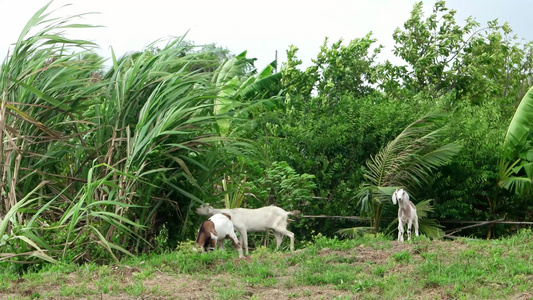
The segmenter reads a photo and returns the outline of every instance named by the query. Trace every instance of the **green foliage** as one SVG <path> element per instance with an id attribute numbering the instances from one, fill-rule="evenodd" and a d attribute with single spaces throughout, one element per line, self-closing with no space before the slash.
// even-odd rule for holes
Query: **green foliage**
<path id="1" fill-rule="evenodd" d="M 488 22 L 487 27 L 481 28 L 472 16 L 466 19 L 463 26 L 459 25 L 455 18 L 457 11 L 446 8 L 445 1 L 437 1 L 430 16 L 424 19 L 422 2 L 415 3 L 410 17 L 404 24 L 403 29 L 397 28 L 393 35 L 395 41 L 394 54 L 404 60 L 408 65 L 396 66 L 388 62 L 380 65 L 377 72 L 381 88 L 389 95 L 396 97 L 404 95 L 422 93 L 438 97 L 454 90 L 456 99 L 468 100 L 473 103 L 480 104 L 493 97 L 510 96 L 517 98 L 525 93 L 524 86 L 530 73 L 531 57 L 527 55 L 531 50 L 531 45 L 517 42 L 517 37 L 510 35 L 512 31 L 507 23 L 499 27 L 497 20 Z M 400 90 L 400 80 L 405 90 Z"/>
<path id="2" fill-rule="evenodd" d="M 286 93 L 286 101 L 289 111 L 298 111 L 306 108 L 302 105 L 313 98 L 311 94 L 316 87 L 316 94 L 321 98 L 317 103 L 330 107 L 335 106 L 343 96 L 362 97 L 372 94 L 374 90 L 371 85 L 375 83 L 374 75 L 375 71 L 375 59 L 383 46 L 378 46 L 372 49 L 373 45 L 376 41 L 369 32 L 365 37 L 353 39 L 346 45 L 342 45 L 342 39 L 328 47 L 328 39 L 326 38 L 317 56 L 313 61 L 314 64 L 303 71 L 297 68 L 303 63 L 296 56 L 298 48 L 292 45 L 287 52 L 287 62 L 282 67 L 282 85 Z"/>
<path id="3" fill-rule="evenodd" d="M 403 124 L 408 125 L 418 113 L 409 112 L 409 104 L 371 96 L 359 99 L 343 96 L 337 104 L 329 107 L 322 104 L 320 97 L 301 103 L 301 110 L 286 114 L 281 112 L 277 114 L 278 118 L 267 124 L 268 136 L 263 138 L 268 159 L 272 161 L 285 161 L 299 174 L 315 175 L 316 188 L 313 193 L 317 197 L 306 204 L 302 210 L 303 214 L 354 215 L 356 211 L 353 195 L 362 179 L 364 163 L 371 154 L 376 152 L 403 129 Z M 328 234 L 333 233 L 339 228 L 350 221 L 316 219 L 307 223 L 313 229 Z"/>
<path id="4" fill-rule="evenodd" d="M 464 26 L 459 26 L 455 19 L 456 11 L 445 8 L 445 1 L 437 1 L 430 16 L 424 19 L 422 8 L 422 2 L 415 3 L 410 17 L 404 24 L 404 29 L 397 28 L 393 35 L 395 41 L 394 54 L 406 62 L 407 66 L 400 69 L 391 69 L 387 73 L 398 74 L 399 78 L 392 77 L 392 81 L 400 78 L 407 89 L 415 93 L 424 92 L 434 95 L 442 95 L 455 86 L 455 80 L 456 71 L 450 68 L 455 61 L 459 60 L 461 51 L 479 24 L 472 18 L 468 18 Z M 385 81 L 384 86 L 389 85 Z"/>
<path id="5" fill-rule="evenodd" d="M 320 73 L 316 87 L 318 95 L 323 97 L 327 102 L 328 106 L 334 105 L 342 95 L 349 95 L 358 98 L 363 97 L 373 92 L 372 83 L 373 85 L 374 62 L 382 47 L 378 46 L 369 55 L 370 49 L 377 39 L 371 38 L 371 32 L 362 38 L 357 38 L 349 42 L 346 46 L 342 45 L 342 40 L 332 44 L 330 49 L 328 46 L 328 39 L 326 38 L 317 56 L 313 61 L 316 65 Z"/>
<path id="6" fill-rule="evenodd" d="M 517 219 L 527 218 L 528 197 L 524 195 L 515 195 L 504 189 L 499 189 L 498 184 L 503 176 L 499 173 L 507 169 L 510 175 L 515 175 L 511 168 L 499 167 L 505 154 L 502 150 L 502 144 L 507 128 L 505 124 L 509 123 L 508 109 L 505 104 L 494 99 L 486 102 L 483 106 L 469 103 L 458 103 L 452 111 L 450 126 L 451 138 L 456 139 L 463 147 L 463 151 L 456 156 L 450 165 L 443 167 L 439 173 L 439 179 L 432 190 L 428 192 L 427 196 L 435 199 L 436 209 L 436 217 L 440 218 L 463 219 L 486 220 L 490 218 L 499 218 L 506 215 L 510 218 Z M 485 228 L 477 228 L 462 234 L 484 234 Z M 503 227 L 499 234 L 504 233 Z"/>
<path id="7" fill-rule="evenodd" d="M 339 239 L 336 237 L 330 238 L 325 236 L 319 233 L 312 237 L 312 242 L 309 247 L 311 248 L 315 247 L 317 251 L 318 250 L 326 249 L 331 250 L 348 250 L 353 248 L 359 245 L 365 239 Z"/>
<path id="8" fill-rule="evenodd" d="M 49 225 L 59 215 L 52 208 L 58 210 L 62 209 L 62 205 L 50 206 L 50 203 L 64 195 L 66 188 L 78 186 L 73 180 L 72 165 L 68 161 L 72 156 L 72 149 L 76 142 L 80 123 L 77 119 L 98 95 L 97 90 L 102 86 L 92 79 L 99 75 L 93 72 L 101 66 L 102 60 L 91 52 L 95 45 L 87 41 L 67 39 L 60 34 L 64 29 L 92 27 L 87 25 L 73 24 L 74 17 L 50 19 L 50 15 L 45 13 L 48 3 L 29 20 L 13 49 L 12 54 L 5 59 L 0 70 L 0 86 L 2 106 L 0 128 L 0 153 L 3 163 L 0 167 L 4 184 L 1 188 L 2 199 L 0 209 L 1 214 L 5 213 L 0 230 L 3 241 L 8 243 L 2 254 L 2 260 L 23 262 L 45 260 L 53 262 L 56 248 L 43 235 Z"/>
<path id="9" fill-rule="evenodd" d="M 235 56 L 215 46 L 197 47 L 182 36 L 161 47 L 151 44 L 146 49 L 117 58 L 113 54 L 111 70 L 105 70 L 92 42 L 67 38 L 63 33 L 71 28 L 92 28 L 74 21 L 78 16 L 56 18 L 47 12 L 49 3 L 33 15 L 3 62 L 0 72 L 0 162 L 0 265 L 22 272 L 31 266 L 11 263 L 29 263 L 39 267 L 42 262 L 120 260 L 122 255 L 133 255 L 153 250 L 163 253 L 195 235 L 199 217 L 193 213 L 196 203 L 225 201 L 228 207 L 246 206 L 255 207 L 272 203 L 307 214 L 346 215 L 369 215 L 376 231 L 382 214 L 394 218 L 395 212 L 387 203 L 394 186 L 405 186 L 416 200 L 434 199 L 434 211 L 429 210 L 421 225 L 431 237 L 441 234 L 431 217 L 481 220 L 500 217 L 526 221 L 531 219 L 530 185 L 533 172 L 530 139 L 530 80 L 533 61 L 533 42 L 519 42 L 509 26 L 492 21 L 483 29 L 470 17 L 461 25 L 442 0 L 436 2 L 428 18 L 422 14 L 422 3 L 416 3 L 408 20 L 394 32 L 395 53 L 406 65 L 375 62 L 381 48 L 371 34 L 344 43 L 325 40 L 311 66 L 302 71 L 296 45 L 287 50 L 287 61 L 277 74 L 275 61 L 258 72 L 245 51 Z M 296 232 L 303 240 L 318 232 L 331 236 L 338 231 L 343 235 L 367 232 L 368 227 L 354 227 L 353 220 L 297 219 Z M 341 283 L 334 275 L 309 279 L 334 284 L 338 289 L 358 291 L 379 286 L 373 281 L 353 277 L 353 284 Z M 491 226 L 488 236 L 513 232 L 511 226 Z M 448 120 L 424 117 L 437 110 L 448 113 Z M 131 294 L 146 293 L 141 285 L 131 285 Z M 479 236 L 485 228 L 464 232 Z M 192 261 L 213 262 L 203 255 Z M 228 178 L 220 194 L 216 187 Z M 182 261 L 188 273 L 194 266 Z M 441 283 L 435 277 L 427 285 Z M 240 294 L 229 289 L 226 296 Z M 368 225 L 364 219 L 355 225 Z M 255 285 L 261 279 L 249 278 Z"/>
<path id="10" fill-rule="evenodd" d="M 488 29 L 473 37 L 465 47 L 461 59 L 455 62 L 453 68 L 457 69 L 458 79 L 455 87 L 461 98 L 468 99 L 473 103 L 479 104 L 496 97 L 508 105 L 513 106 L 527 91 L 529 86 L 528 79 L 531 73 L 530 68 L 533 57 L 529 54 L 532 50 L 531 43 L 522 44 L 516 35 L 512 35 L 512 31 L 507 23 L 501 26 L 500 27 L 496 20 L 488 22 Z"/>
<path id="11" fill-rule="evenodd" d="M 309 99 L 319 77 L 318 66 L 312 66 L 303 71 L 298 68 L 303 62 L 296 56 L 298 49 L 296 46 L 291 45 L 287 51 L 287 62 L 283 64 L 281 71 L 282 77 L 281 81 L 283 89 L 286 94 L 286 102 L 289 109 L 297 111 L 301 108 L 301 104 Z"/>
<path id="12" fill-rule="evenodd" d="M 253 116 L 259 107 L 264 106 L 270 107 L 275 106 L 280 99 L 278 95 L 280 87 L 281 73 L 274 73 L 274 68 L 271 64 L 265 68 L 255 76 L 255 68 L 253 68 L 253 59 L 246 58 L 246 51 L 233 58 L 227 60 L 221 64 L 212 77 L 212 82 L 217 90 L 217 97 L 214 104 L 213 113 L 217 115 L 231 114 L 233 118 L 222 118 L 217 120 L 219 133 L 222 136 L 226 136 L 235 129 L 230 130 L 230 124 L 233 123 L 233 127 L 240 125 L 243 121 Z"/>
<path id="13" fill-rule="evenodd" d="M 373 56 L 363 54 L 374 41 L 368 37 L 352 41 L 356 48 L 345 47 L 339 42 L 328 47 L 326 42 L 313 66 L 303 71 L 297 69 L 301 62 L 296 58 L 297 47 L 290 47 L 288 63 L 281 73 L 288 79 L 285 83 L 290 110 L 280 118 L 283 120 L 268 127 L 274 135 L 284 138 L 280 141 L 269 139 L 275 146 L 274 160 L 285 160 L 300 173 L 314 174 L 317 179 L 317 189 L 326 200 L 319 204 L 321 213 L 338 214 L 336 207 L 342 207 L 350 214 L 357 210 L 347 200 L 362 181 L 363 162 L 401 132 L 393 129 L 381 138 L 375 136 L 394 126 L 403 129 L 410 123 L 438 108 L 450 113 L 450 129 L 440 137 L 446 141 L 455 141 L 464 149 L 450 160 L 448 164 L 433 170 L 431 182 L 412 188 L 415 195 L 424 195 L 424 199 L 435 199 L 435 211 L 432 216 L 463 219 L 484 219 L 496 217 L 496 213 L 528 219 L 530 214 L 517 208 L 529 207 L 525 197 L 498 190 L 499 178 L 514 177 L 513 183 L 525 188 L 530 181 L 524 175 L 530 170 L 527 152 L 523 150 L 521 163 L 515 159 L 500 168 L 504 173 L 498 174 L 501 139 L 506 121 L 512 114 L 518 100 L 529 87 L 528 77 L 531 73 L 531 43 L 519 43 L 507 24 L 500 25 L 494 20 L 484 29 L 470 16 L 462 25 L 455 19 L 456 12 L 447 8 L 444 1 L 437 1 L 429 17 L 424 17 L 421 3 L 415 4 L 410 18 L 393 35 L 396 42 L 395 54 L 405 61 L 407 65 L 396 66 L 389 62 L 376 66 L 372 64 Z M 397 106 L 389 112 L 378 109 L 382 100 L 377 95 L 361 98 L 365 82 L 374 82 L 388 96 L 403 104 L 401 109 Z M 355 83 L 363 77 L 355 75 L 353 81 L 345 80 L 353 63 L 360 64 L 363 73 L 367 71 L 375 76 Z M 357 122 L 357 116 L 346 112 L 368 110 L 372 117 Z M 365 139 L 353 139 L 354 133 L 359 133 L 373 143 L 364 143 Z M 361 156 L 354 156 L 347 148 L 360 150 Z M 348 52 L 355 55 L 354 62 L 346 59 Z M 317 96 L 313 97 L 310 92 L 316 86 Z M 366 99 L 375 104 L 365 108 Z M 323 230 L 335 221 L 328 221 L 329 225 L 320 224 Z M 409 177 L 409 183 L 418 181 Z M 380 125 L 372 128 L 373 121 Z M 325 154 L 329 150 L 336 155 Z"/>
<path id="14" fill-rule="evenodd" d="M 285 162 L 273 162 L 271 166 L 265 170 L 265 176 L 255 182 L 255 187 L 251 190 L 261 199 L 265 199 L 267 203 L 275 204 L 289 210 L 301 209 L 312 202 L 313 191 L 316 187 L 313 181 L 314 176 L 307 174 L 299 174 Z"/>
<path id="15" fill-rule="evenodd" d="M 432 188 L 425 191 L 425 197 L 435 199 L 435 218 L 487 220 L 486 198 L 495 196 L 494 185 L 497 179 L 497 166 L 498 158 L 501 148 L 501 139 L 504 133 L 502 110 L 496 100 L 481 106 L 466 102 L 458 103 L 450 113 L 449 131 L 450 139 L 455 140 L 462 146 L 462 151 L 456 155 L 450 164 L 442 167 L 436 175 L 437 177 Z"/>

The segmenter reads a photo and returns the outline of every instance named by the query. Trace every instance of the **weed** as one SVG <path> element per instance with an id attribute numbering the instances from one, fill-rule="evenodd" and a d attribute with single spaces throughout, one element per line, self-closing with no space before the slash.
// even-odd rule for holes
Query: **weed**
<path id="1" fill-rule="evenodd" d="M 159 285 L 156 286 L 151 288 L 150 291 L 151 294 L 154 295 L 165 297 L 165 299 L 171 296 L 172 292 L 164 289 Z"/>
<path id="2" fill-rule="evenodd" d="M 378 277 L 384 277 L 385 274 L 387 270 L 388 269 L 384 266 L 379 265 L 377 266 L 376 266 L 373 273 Z"/>
<path id="3" fill-rule="evenodd" d="M 407 251 L 401 251 L 403 252 L 398 252 L 393 254 L 394 259 L 396 262 L 405 263 L 410 263 L 412 258 L 412 254 Z"/>
<path id="4" fill-rule="evenodd" d="M 415 237 L 413 237 L 413 240 L 412 240 L 414 244 L 413 251 L 414 254 L 420 254 L 428 251 L 431 241 L 430 239 L 422 235 L 421 236 Z"/>
<path id="5" fill-rule="evenodd" d="M 133 278 L 137 280 L 140 280 L 149 279 L 153 277 L 153 273 L 152 273 L 151 269 L 146 269 L 140 272 L 136 272 L 132 273 Z"/>
<path id="6" fill-rule="evenodd" d="M 269 278 L 265 279 L 260 277 L 248 277 L 250 278 L 245 278 L 243 279 L 248 285 L 253 286 L 261 286 L 266 287 L 275 286 L 278 282 L 279 281 L 275 278 Z"/>
<path id="7" fill-rule="evenodd" d="M 242 299 L 244 295 L 245 294 L 243 289 L 229 288 L 224 287 L 220 287 L 215 289 L 216 293 L 217 292 L 220 299 Z"/>
<path id="8" fill-rule="evenodd" d="M 300 293 L 298 292 L 289 292 L 287 295 L 288 298 L 294 298 L 299 297 Z"/>
<path id="9" fill-rule="evenodd" d="M 435 259 L 436 255 L 435 253 L 429 252 L 422 252 L 421 251 L 420 256 L 423 258 L 427 261 L 430 261 Z"/>
<path id="10" fill-rule="evenodd" d="M 177 246 L 175 250 L 178 252 L 184 253 L 201 253 L 201 249 L 198 249 L 198 246 L 194 240 L 188 240 L 186 241 L 180 242 Z"/>
<path id="11" fill-rule="evenodd" d="M 289 289 L 291 289 L 297 286 L 297 285 L 294 279 L 292 277 L 288 279 L 283 282 L 283 287 Z"/>
<path id="12" fill-rule="evenodd" d="M 124 287 L 124 291 L 133 296 L 140 296 L 146 291 L 146 287 L 144 286 L 142 282 L 134 282 L 136 283 Z"/>
<path id="13" fill-rule="evenodd" d="M 10 282 L 4 279 L 0 279 L 0 291 L 4 290 L 8 290 L 10 287 Z"/>
<path id="14" fill-rule="evenodd" d="M 61 296 L 70 297 L 80 297 L 84 295 L 90 295 L 94 294 L 94 292 L 87 288 L 86 284 L 84 283 L 83 283 L 76 286 L 62 285 L 60 289 L 59 295 Z"/>

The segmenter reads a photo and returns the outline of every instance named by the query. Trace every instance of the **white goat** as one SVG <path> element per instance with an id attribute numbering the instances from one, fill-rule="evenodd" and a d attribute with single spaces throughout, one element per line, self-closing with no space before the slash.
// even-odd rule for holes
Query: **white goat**
<path id="1" fill-rule="evenodd" d="M 278 250 L 284 236 L 290 237 L 290 247 L 291 251 L 294 251 L 294 234 L 286 229 L 288 222 L 288 216 L 298 212 L 288 212 L 276 206 L 269 206 L 256 209 L 237 208 L 233 209 L 215 209 L 207 205 L 203 205 L 196 209 L 196 211 L 199 215 L 212 215 L 218 213 L 224 213 L 230 216 L 236 230 L 240 233 L 239 237 L 241 244 L 244 244 L 246 255 L 249 255 L 247 233 L 250 232 L 255 232 L 272 230 L 277 243 L 277 248 Z"/>
<path id="2" fill-rule="evenodd" d="M 407 222 L 408 233 L 407 231 L 409 241 L 411 238 L 411 228 L 414 223 L 416 237 L 419 236 L 418 217 L 417 218 L 416 206 L 409 200 L 409 196 L 407 192 L 402 189 L 398 189 L 393 193 L 392 198 L 393 204 L 396 204 L 398 202 L 399 209 L 398 210 L 398 223 L 399 221 L 398 230 L 398 241 L 404 242 L 404 226 Z"/>
<path id="3" fill-rule="evenodd" d="M 224 242 L 225 238 L 229 238 L 233 243 L 237 249 L 239 254 L 239 258 L 243 257 L 241 244 L 238 240 L 235 233 L 233 224 L 229 215 L 223 213 L 219 213 L 212 216 L 201 224 L 198 231 L 196 242 L 201 248 L 202 252 L 206 250 L 214 250 L 215 246 L 215 243 L 218 244 L 219 248 L 224 249 Z"/>

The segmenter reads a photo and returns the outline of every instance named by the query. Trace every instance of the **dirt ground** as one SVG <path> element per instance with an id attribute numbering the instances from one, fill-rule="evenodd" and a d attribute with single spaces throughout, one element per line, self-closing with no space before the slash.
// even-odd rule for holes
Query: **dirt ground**
<path id="1" fill-rule="evenodd" d="M 212 282 L 202 282 L 190 275 L 182 275 L 170 276 L 166 274 L 160 273 L 149 279 L 143 280 L 143 284 L 147 291 L 157 289 L 157 295 L 147 294 L 137 297 L 126 293 L 93 295 L 76 298 L 69 296 L 60 296 L 60 288 L 57 286 L 42 286 L 37 289 L 30 289 L 22 290 L 17 293 L 4 294 L 0 293 L 0 299 L 41 298 L 31 296 L 37 292 L 41 295 L 47 294 L 58 295 L 45 298 L 54 300 L 89 299 L 130 300 L 130 299 L 145 300 L 176 299 L 217 299 L 212 290 L 212 284 L 216 284 L 220 278 L 214 278 Z M 336 289 L 331 286 L 305 286 L 286 288 L 278 286 L 274 287 L 246 286 L 243 299 L 263 299 L 267 300 L 274 299 L 331 299 L 336 297 L 353 295 L 347 291 L 341 291 Z M 123 280 L 125 284 L 131 283 L 134 272 L 129 275 L 124 274 Z M 76 286 L 77 282 L 73 279 L 68 285 Z"/>

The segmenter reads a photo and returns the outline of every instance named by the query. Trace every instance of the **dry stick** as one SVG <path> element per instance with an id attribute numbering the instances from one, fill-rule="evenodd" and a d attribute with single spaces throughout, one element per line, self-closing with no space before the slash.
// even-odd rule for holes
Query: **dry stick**
<path id="1" fill-rule="evenodd" d="M 2 184 L 0 184 L 0 199 L 4 199 L 4 205 L 5 213 L 10 210 L 9 203 L 9 197 L 5 196 L 5 192 L 7 173 L 7 169 L 6 158 L 7 156 L 4 149 L 4 133 L 6 125 L 6 104 L 8 95 L 6 89 L 4 88 L 2 95 L 0 107 L 0 171 L 2 176 L 1 180 Z M 0 208 L 0 212 L 2 211 Z"/>
<path id="2" fill-rule="evenodd" d="M 499 220 L 485 221 L 471 221 L 449 220 L 443 220 L 438 222 L 447 223 L 471 223 L 475 224 L 451 230 L 450 233 L 444 235 L 444 237 L 452 238 L 453 239 L 458 238 L 457 236 L 453 236 L 454 233 L 470 228 L 496 223 L 499 224 L 510 224 L 529 225 L 533 225 L 533 222 L 506 221 L 502 221 L 505 219 L 497 219 Z M 328 218 L 347 219 L 352 220 L 367 221 L 371 218 L 364 218 L 356 216 L 338 216 L 316 215 L 304 215 L 300 217 L 307 218 Z"/>
<path id="3" fill-rule="evenodd" d="M 13 203 L 12 207 L 18 202 L 16 199 L 16 188 L 20 165 L 21 160 L 22 156 L 19 151 L 16 154 L 14 170 L 13 169 L 13 174 L 11 180 L 11 185 L 10 189 L 9 196 L 11 199 L 12 205 Z M 17 211 L 17 215 L 19 222 L 19 224 L 23 224 L 22 214 L 21 213 Z M 24 144 L 24 140 L 22 143 Z"/>
<path id="4" fill-rule="evenodd" d="M 479 224 L 479 226 L 485 225 L 489 222 L 497 224 L 508 224 L 529 225 L 533 225 L 533 222 L 517 221 L 501 221 L 505 219 L 502 219 L 490 221 L 481 221 L 459 220 L 444 219 L 442 220 L 436 220 L 440 223 L 456 223 L 475 224 Z M 346 219 L 366 221 L 370 220 L 370 218 L 365 218 L 357 216 L 339 216 L 317 215 L 303 215 L 300 217 L 309 218 L 331 218 Z M 388 220 L 391 221 L 394 219 L 388 218 L 382 218 L 383 222 Z"/>
<path id="5" fill-rule="evenodd" d="M 16 198 L 16 194 L 15 189 L 17 182 L 18 175 L 18 171 L 20 166 L 21 154 L 20 148 L 15 142 L 16 138 L 12 138 L 7 131 L 3 132 L 5 136 L 5 141 L 9 143 L 12 147 L 4 150 L 4 178 L 3 180 L 7 181 L 6 175 L 7 173 L 8 159 L 13 152 L 16 153 L 15 160 L 15 164 L 13 174 L 10 182 L 5 182 L 11 187 L 7 195 L 7 201 L 6 212 L 10 210 L 17 203 Z M 19 220 L 19 223 L 22 223 L 22 219 L 21 214 L 17 211 L 17 216 Z"/>
<path id="6" fill-rule="evenodd" d="M 356 220 L 367 221 L 372 219 L 370 218 L 366 218 L 355 216 L 336 216 L 318 215 L 303 215 L 300 217 L 307 218 L 330 218 L 345 219 Z"/>
<path id="7" fill-rule="evenodd" d="M 474 224 L 479 224 L 487 222 L 488 221 L 479 221 L 459 220 L 455 220 L 446 219 L 442 220 L 438 220 L 440 224 L 441 223 L 455 223 Z M 517 221 L 504 221 L 492 220 L 495 221 L 499 221 L 493 223 L 500 224 L 514 224 L 529 225 L 533 225 L 533 222 Z"/>
<path id="8" fill-rule="evenodd" d="M 491 224 L 503 221 L 504 220 L 503 218 L 501 219 L 495 220 L 482 222 L 478 224 L 471 225 L 459 228 L 453 229 L 452 231 L 445 235 L 446 236 L 450 235 L 450 236 L 455 233 L 461 231 L 465 229 L 482 226 L 484 225 Z"/>
<path id="9" fill-rule="evenodd" d="M 83 178 L 78 178 L 66 175 L 63 175 L 46 172 L 38 170 L 37 173 L 51 177 L 63 178 L 67 179 L 71 181 L 75 181 L 83 183 L 87 183 L 87 180 Z M 33 171 L 35 171 L 36 170 L 24 167 L 20 167 L 20 170 L 32 172 Z M 26 177 L 21 178 L 21 182 L 22 181 L 29 175 L 24 176 Z"/>

